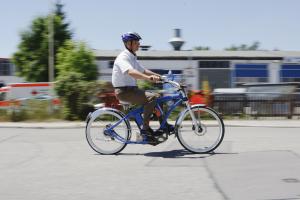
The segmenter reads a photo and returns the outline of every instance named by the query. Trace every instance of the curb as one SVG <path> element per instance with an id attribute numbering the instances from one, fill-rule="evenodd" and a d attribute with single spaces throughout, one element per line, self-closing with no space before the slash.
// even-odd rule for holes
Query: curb
<path id="1" fill-rule="evenodd" d="M 230 127 L 252 127 L 277 128 L 300 128 L 300 120 L 248 120 L 250 121 L 244 120 L 236 120 L 238 121 L 225 120 L 224 122 L 225 126 Z"/>
<path id="2" fill-rule="evenodd" d="M 36 122 L 3 122 L 5 123 L 0 123 L 0 128 L 17 128 L 36 129 L 66 129 L 81 128 L 85 128 L 86 125 L 85 122 L 51 122 L 47 123 L 43 122 L 44 123 L 39 122 L 35 123 Z"/>

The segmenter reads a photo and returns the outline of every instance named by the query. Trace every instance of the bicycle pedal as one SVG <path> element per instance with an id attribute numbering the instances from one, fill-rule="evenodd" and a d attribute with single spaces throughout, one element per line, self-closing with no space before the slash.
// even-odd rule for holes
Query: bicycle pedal
<path id="1" fill-rule="evenodd" d="M 161 143 L 167 140 L 168 138 L 168 136 L 165 132 L 164 134 L 157 136 L 155 136 L 156 140 L 160 143 Z"/>

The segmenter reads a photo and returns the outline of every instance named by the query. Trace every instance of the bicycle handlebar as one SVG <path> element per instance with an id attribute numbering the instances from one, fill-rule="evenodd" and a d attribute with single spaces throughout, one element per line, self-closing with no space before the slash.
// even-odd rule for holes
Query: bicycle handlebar
<path id="1" fill-rule="evenodd" d="M 181 85 L 178 83 L 174 81 L 168 80 L 169 79 L 165 76 L 161 76 L 161 81 L 159 82 L 164 83 L 168 83 L 175 87 L 179 89 L 181 88 Z"/>

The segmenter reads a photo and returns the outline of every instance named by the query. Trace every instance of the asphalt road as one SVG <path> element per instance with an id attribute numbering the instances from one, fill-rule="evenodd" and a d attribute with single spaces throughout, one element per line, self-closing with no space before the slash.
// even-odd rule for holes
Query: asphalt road
<path id="1" fill-rule="evenodd" d="M 140 200 L 156 199 L 161 200 L 180 200 L 184 199 L 191 200 L 197 199 L 214 200 L 230 199 L 235 200 L 281 200 L 285 199 L 292 200 L 300 199 L 300 128 L 242 127 L 227 127 L 224 141 L 214 154 L 190 154 L 183 149 L 175 138 L 171 137 L 168 141 L 155 147 L 147 145 L 129 145 L 117 156 L 105 156 L 95 153 L 86 142 L 83 128 L 44 129 L 40 128 L 0 128 L 0 199 L 7 200 L 57 200 L 90 199 L 117 200 L 121 199 Z"/>

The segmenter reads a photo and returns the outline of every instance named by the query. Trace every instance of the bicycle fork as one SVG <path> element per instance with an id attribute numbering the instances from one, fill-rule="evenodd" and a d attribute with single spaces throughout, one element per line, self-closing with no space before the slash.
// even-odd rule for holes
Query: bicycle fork
<path id="1" fill-rule="evenodd" d="M 200 132 L 201 134 L 203 130 L 200 120 L 198 121 L 195 116 L 194 113 L 191 108 L 190 104 L 189 104 L 187 100 L 185 103 L 189 113 L 190 113 L 192 120 L 192 129 L 195 133 L 195 134 L 199 135 Z"/>

